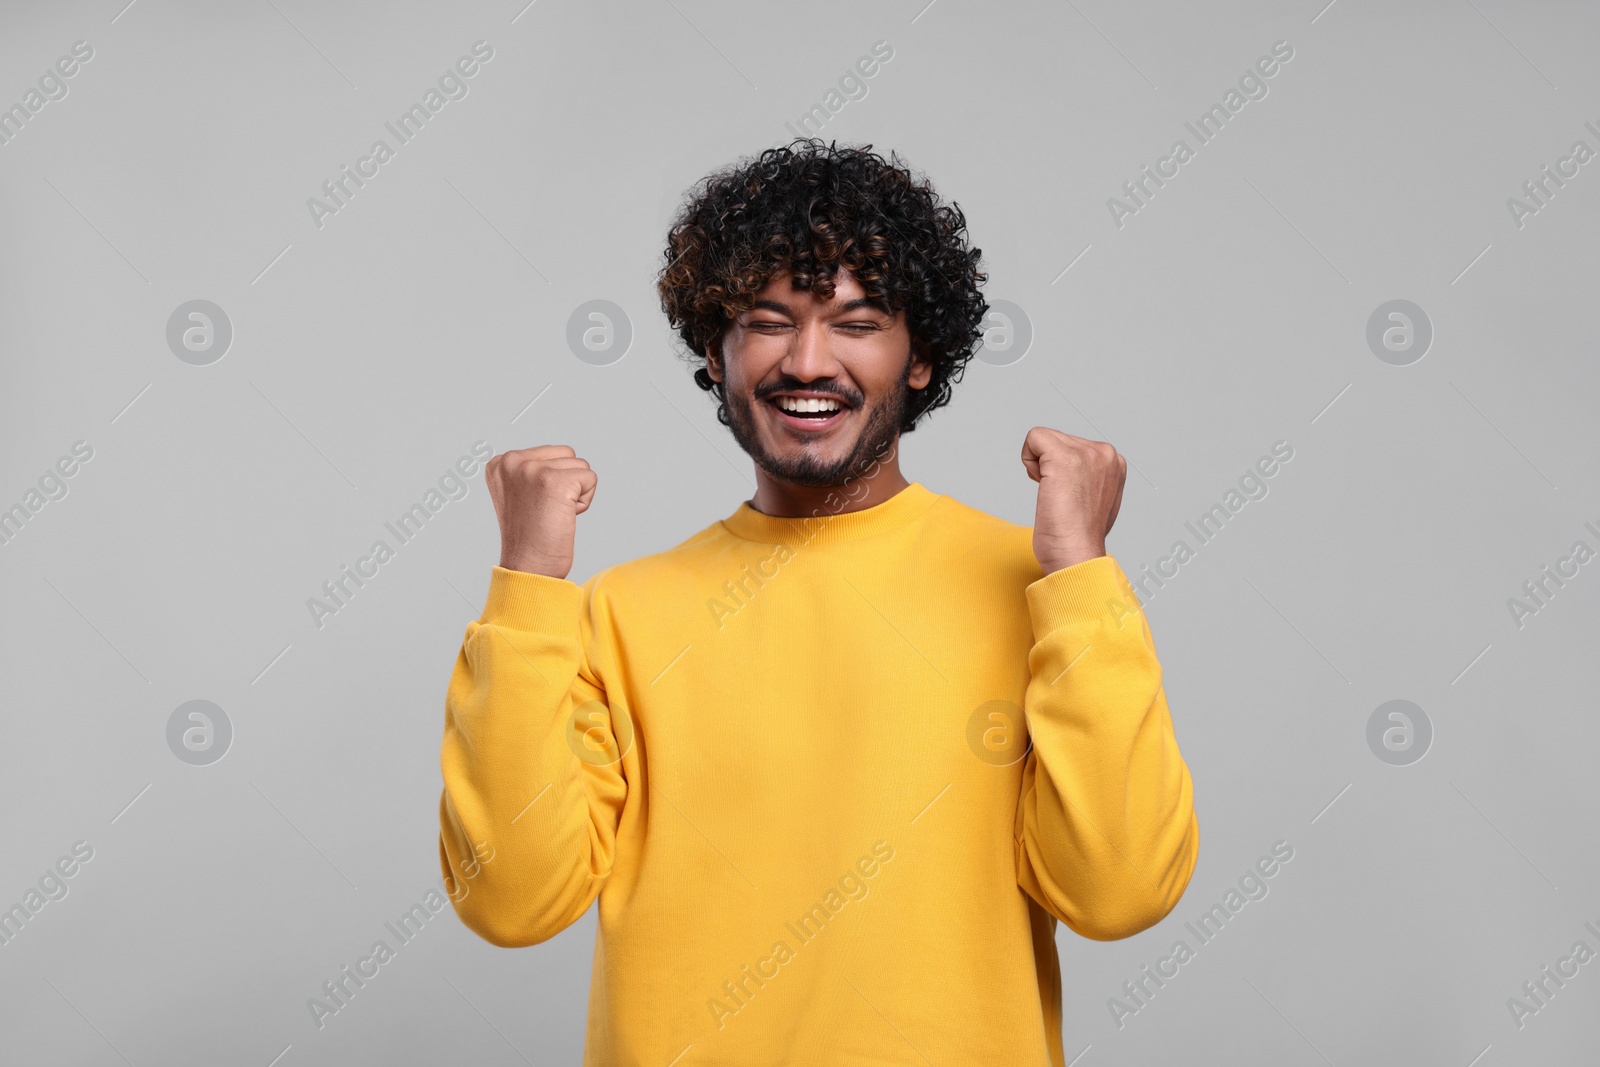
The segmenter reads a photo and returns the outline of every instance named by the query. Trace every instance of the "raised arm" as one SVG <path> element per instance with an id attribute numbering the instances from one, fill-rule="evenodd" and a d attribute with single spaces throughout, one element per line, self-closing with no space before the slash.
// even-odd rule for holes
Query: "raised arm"
<path id="1" fill-rule="evenodd" d="M 1026 758 L 1015 829 L 1018 883 L 1038 903 L 1080 935 L 1101 941 L 1128 937 L 1157 923 L 1171 911 L 1187 886 L 1198 857 L 1199 836 L 1191 776 L 1176 741 L 1152 634 L 1130 584 L 1115 559 L 1105 553 L 1105 540 L 1120 509 L 1127 464 L 1111 445 L 1035 426 L 1024 441 L 1022 462 L 1039 487 L 1032 547 L 1044 575 L 1025 589 L 1034 638 L 1024 710 L 1032 746 Z"/>
<path id="2" fill-rule="evenodd" d="M 483 616 L 469 624 L 447 690 L 441 758 L 440 863 L 456 912 L 467 926 L 496 946 L 525 946 L 547 940 L 579 918 L 598 895 L 612 868 L 618 821 L 629 789 L 622 758 L 632 740 L 626 721 L 613 722 L 601 679 L 588 663 L 590 603 L 596 578 L 581 587 L 567 580 L 575 519 L 592 497 L 596 477 L 569 447 L 547 446 L 494 457 L 485 471 L 502 529 L 502 565 L 493 569 Z"/>

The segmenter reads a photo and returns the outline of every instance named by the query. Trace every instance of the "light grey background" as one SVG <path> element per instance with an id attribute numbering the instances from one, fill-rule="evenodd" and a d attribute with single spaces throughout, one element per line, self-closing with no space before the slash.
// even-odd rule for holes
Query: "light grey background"
<path id="1" fill-rule="evenodd" d="M 1600 122 L 1593 5 L 1490 0 L 981 5 L 955 0 L 765 6 L 702 1 L 383 4 L 103 2 L 5 5 L 0 32 L 0 104 L 10 105 L 79 39 L 95 54 L 0 152 L 0 506 L 10 508 L 79 439 L 95 454 L 0 552 L 6 738 L 0 758 L 0 906 L 11 907 L 80 839 L 95 853 L 0 953 L 0 1044 L 13 1064 L 575 1064 L 581 1053 L 594 913 L 544 946 L 507 952 L 475 938 L 446 908 L 319 1031 L 306 1002 L 436 886 L 442 696 L 466 623 L 479 612 L 498 538 L 480 474 L 320 629 L 305 605 L 471 447 L 571 443 L 601 474 L 572 577 L 677 543 L 750 495 L 750 467 L 679 360 L 652 291 L 667 222 L 684 189 L 709 170 L 774 144 L 880 39 L 895 53 L 821 134 L 899 152 L 964 209 L 991 276 L 985 293 L 1023 308 L 1034 333 L 1028 353 L 1006 367 L 975 361 L 950 406 L 904 441 L 907 476 L 1007 519 L 1031 524 L 1034 490 L 1017 457 L 1034 424 L 1112 441 L 1133 465 L 1110 550 L 1135 579 L 1281 439 L 1295 456 L 1147 605 L 1202 825 L 1201 857 L 1185 899 L 1163 924 L 1124 942 L 1093 943 L 1061 930 L 1065 1048 L 1079 1066 L 1152 1063 L 1541 1065 L 1593 1063 L 1600 1031 L 1600 962 L 1590 962 L 1519 1029 L 1506 1002 L 1600 923 L 1595 698 L 1600 562 L 1590 562 L 1519 628 L 1506 602 L 1581 539 L 1598 551 L 1595 320 L 1600 163 L 1590 163 L 1519 229 L 1505 202 Z M 319 230 L 305 204 L 479 39 L 495 50 L 468 86 Z M 1137 215 L 1114 225 L 1107 203 L 1281 39 L 1295 56 Z M 1107 1004 L 1281 839 L 1295 858 L 1137 1014 L 1116 1026 Z M 1391 698 L 1416 702 L 1435 730 L 1425 759 L 1394 767 L 1367 746 L 1368 716 Z M 1367 348 L 1368 315 L 1395 298 L 1424 308 L 1435 336 L 1421 361 L 1394 367 Z M 194 767 L 167 748 L 168 717 L 194 698 L 220 705 L 234 732 L 224 759 Z M 597 298 L 624 308 L 635 336 L 621 360 L 596 367 L 567 348 L 568 316 Z M 221 306 L 234 332 L 223 359 L 195 367 L 167 347 L 168 316 L 195 298 Z"/>

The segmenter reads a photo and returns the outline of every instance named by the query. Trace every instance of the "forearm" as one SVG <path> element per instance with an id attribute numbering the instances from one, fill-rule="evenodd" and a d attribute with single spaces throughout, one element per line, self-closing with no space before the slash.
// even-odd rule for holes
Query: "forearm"
<path id="1" fill-rule="evenodd" d="M 1198 836 L 1191 776 L 1178 747 L 1163 689 L 1161 669 L 1144 615 L 1113 558 L 1101 555 L 1047 575 L 1026 591 L 1035 629 L 1025 710 L 1032 746 L 1025 768 L 1018 822 L 1018 883 L 1046 908 L 1084 937 L 1106 940 L 1129 936 L 1161 920 L 1182 896 L 1198 856 Z"/>

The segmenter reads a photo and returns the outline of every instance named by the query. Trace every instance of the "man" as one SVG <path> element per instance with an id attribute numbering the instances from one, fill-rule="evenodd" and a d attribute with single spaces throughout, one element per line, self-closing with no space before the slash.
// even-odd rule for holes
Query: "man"
<path id="1" fill-rule="evenodd" d="M 1021 463 L 1039 488 L 1034 527 L 1009 524 L 904 478 L 896 442 L 949 394 L 981 336 L 980 251 L 966 247 L 964 216 L 895 162 L 812 139 L 711 176 L 675 220 L 657 289 L 724 421 L 756 465 L 757 491 L 730 515 L 671 549 L 570 582 L 577 520 L 596 492 L 597 474 L 568 446 L 548 445 L 496 455 L 485 470 L 503 543 L 481 618 L 470 624 L 448 688 L 442 756 L 441 864 L 461 920 L 494 945 L 525 947 L 551 938 L 600 900 L 584 1063 L 597 1065 L 928 1064 L 1064 1065 L 1055 920 L 1097 941 L 1129 937 L 1164 918 L 1184 892 L 1198 855 L 1191 777 L 1176 743 L 1151 632 L 1128 580 L 1103 544 L 1120 506 L 1126 463 L 1110 445 L 1035 426 L 1024 438 Z"/>

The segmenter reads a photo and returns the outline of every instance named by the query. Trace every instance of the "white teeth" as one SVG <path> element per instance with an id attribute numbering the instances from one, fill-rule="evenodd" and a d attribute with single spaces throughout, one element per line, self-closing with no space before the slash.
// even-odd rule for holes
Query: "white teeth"
<path id="1" fill-rule="evenodd" d="M 837 400 L 825 398 L 796 398 L 785 396 L 777 398 L 778 405 L 784 410 L 796 413 L 834 411 L 841 409 L 841 404 Z"/>

